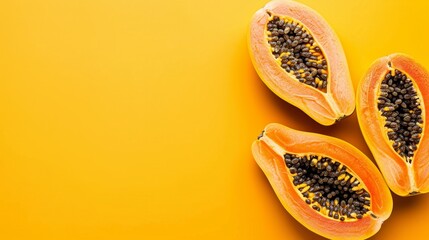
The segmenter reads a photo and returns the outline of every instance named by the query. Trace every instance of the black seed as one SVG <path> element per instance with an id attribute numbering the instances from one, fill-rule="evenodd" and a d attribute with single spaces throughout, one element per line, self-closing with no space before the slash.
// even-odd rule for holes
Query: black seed
<path id="1" fill-rule="evenodd" d="M 291 162 L 293 163 L 291 164 L 296 164 L 300 161 L 299 160 L 298 158 L 293 158 Z"/>

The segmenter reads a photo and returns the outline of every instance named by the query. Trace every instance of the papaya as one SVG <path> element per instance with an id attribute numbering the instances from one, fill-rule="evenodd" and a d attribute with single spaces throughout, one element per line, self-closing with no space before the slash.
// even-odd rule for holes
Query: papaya
<path id="1" fill-rule="evenodd" d="M 310 230 L 322 236 L 332 239 L 360 239 L 367 238 L 377 233 L 383 222 L 390 216 L 392 209 L 392 196 L 381 174 L 372 161 L 356 148 L 340 139 L 314 133 L 304 132 L 292 129 L 277 123 L 272 123 L 267 125 L 261 135 L 252 143 L 252 153 L 257 163 L 265 174 L 280 201 L 286 210 L 298 221 Z"/>
<path id="2" fill-rule="evenodd" d="M 250 26 L 248 41 L 249 54 L 256 72 L 271 91 L 281 98 L 303 111 L 317 122 L 323 125 L 331 125 L 354 112 L 355 106 L 355 95 L 344 51 L 338 37 L 325 20 L 314 10 L 300 3 L 288 0 L 276 0 L 268 3 L 254 14 Z"/>
<path id="3" fill-rule="evenodd" d="M 357 94 L 357 116 L 362 133 L 390 189 L 399 196 L 406 196 L 429 192 L 429 129 L 424 115 L 429 112 L 429 73 L 411 57 L 404 54 L 396 53 L 380 58 L 373 63 L 358 85 Z"/>

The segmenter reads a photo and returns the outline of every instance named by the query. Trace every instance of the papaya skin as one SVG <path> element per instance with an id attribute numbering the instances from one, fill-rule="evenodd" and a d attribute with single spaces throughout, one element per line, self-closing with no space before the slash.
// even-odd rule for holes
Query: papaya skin
<path id="1" fill-rule="evenodd" d="M 341 140 L 331 137 L 318 134 L 298 131 L 276 123 L 272 123 L 267 125 L 262 136 L 257 140 L 253 142 L 252 151 L 254 157 L 257 163 L 267 177 L 277 196 L 284 207 L 294 218 L 310 230 L 324 237 L 332 239 L 361 239 L 368 238 L 378 232 L 383 222 L 390 216 L 392 209 L 392 198 L 389 190 L 381 174 L 372 162 L 361 152 L 351 145 Z M 340 162 L 347 166 L 364 185 L 371 196 L 371 211 L 374 216 L 367 214 L 361 219 L 354 221 L 347 221 L 343 222 L 327 217 L 312 209 L 304 202 L 296 188 L 292 183 L 290 174 L 286 166 L 284 158 L 279 152 L 279 148 L 288 152 L 297 154 L 308 153 L 319 155 L 327 156 Z M 277 147 L 270 146 L 270 141 L 276 142 Z M 271 140 L 264 140 L 265 136 Z"/>
<path id="2" fill-rule="evenodd" d="M 395 53 L 377 60 L 373 63 L 359 84 L 357 92 L 357 114 L 360 127 L 363 135 L 388 185 L 393 192 L 400 196 L 407 196 L 429 192 L 429 131 L 427 119 L 424 115 L 429 112 L 429 72 L 409 56 L 399 53 Z M 384 128 L 381 123 L 381 118 L 377 108 L 377 92 L 384 77 L 390 70 L 391 68 L 399 70 L 405 74 L 411 79 L 418 90 L 424 122 L 421 140 L 416 151 L 415 150 L 413 160 L 410 165 L 394 151 L 386 135 Z"/>
<path id="3" fill-rule="evenodd" d="M 355 106 L 355 99 L 353 85 L 351 80 L 346 58 L 340 42 L 337 36 L 327 23 L 317 12 L 302 4 L 288 0 L 278 0 L 270 2 L 264 7 L 256 12 L 251 21 L 248 43 L 250 55 L 254 66 L 258 74 L 264 83 L 277 95 L 284 100 L 299 108 L 316 121 L 323 125 L 331 125 L 343 118 L 353 113 Z M 268 13 L 279 16 L 285 16 L 303 24 L 309 31 L 322 50 L 327 61 L 328 69 L 328 85 L 325 93 L 305 84 L 301 83 L 279 66 L 272 54 L 266 38 L 266 25 L 270 17 Z"/>

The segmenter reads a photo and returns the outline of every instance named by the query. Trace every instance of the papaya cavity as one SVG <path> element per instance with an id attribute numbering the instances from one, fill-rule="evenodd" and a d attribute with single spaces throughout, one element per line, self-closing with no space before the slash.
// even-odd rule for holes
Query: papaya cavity
<path id="1" fill-rule="evenodd" d="M 342 221 L 360 219 L 367 213 L 370 206 L 370 195 L 364 188 L 360 182 L 348 169 L 348 168 L 337 161 L 335 161 L 328 157 L 323 157 L 314 155 L 302 156 L 300 157 L 293 154 L 284 154 L 285 161 L 290 173 L 293 178 L 293 184 L 305 199 L 305 202 L 311 206 L 315 210 L 326 216 Z"/>
<path id="2" fill-rule="evenodd" d="M 328 70 L 327 61 L 320 47 L 316 42 L 308 29 L 303 24 L 296 20 L 291 19 L 287 17 L 281 17 L 270 14 L 270 18 L 267 25 L 267 40 L 271 47 L 271 51 L 281 67 L 294 78 L 298 81 L 306 84 L 322 91 L 326 92 L 328 76 Z"/>
<path id="3" fill-rule="evenodd" d="M 317 12 L 302 4 L 289 0 L 276 0 L 270 2 L 255 13 L 250 24 L 249 39 L 249 50 L 251 59 L 256 71 L 264 83 L 279 97 L 300 109 L 320 124 L 325 125 L 331 125 L 354 112 L 355 104 L 355 96 L 346 58 L 341 44 L 337 36 L 328 24 Z"/>
<path id="4" fill-rule="evenodd" d="M 382 222 L 388 218 L 392 210 L 392 199 L 388 188 L 374 164 L 360 151 L 342 140 L 318 134 L 297 131 L 278 124 L 269 124 L 258 138 L 252 145 L 252 150 L 255 160 L 264 172 L 281 202 L 287 211 L 302 224 L 316 233 L 328 238 L 337 238 L 360 239 L 367 238 L 373 235 L 380 229 Z"/>
<path id="5" fill-rule="evenodd" d="M 385 128 L 387 136 L 393 148 L 407 163 L 411 164 L 414 156 L 414 153 L 418 148 L 421 138 L 423 123 L 423 117 L 421 105 L 421 100 L 418 88 L 414 81 L 401 71 L 390 67 L 391 69 L 385 76 L 381 83 L 379 92 L 378 103 L 379 112 L 384 119 L 383 124 Z"/>
<path id="6" fill-rule="evenodd" d="M 429 72 L 409 56 L 402 54 L 393 54 L 377 60 L 373 63 L 359 84 L 357 95 L 357 115 L 362 133 L 379 167 L 392 191 L 401 196 L 409 196 L 429 192 L 429 144 L 427 123 L 425 116 L 429 109 Z"/>

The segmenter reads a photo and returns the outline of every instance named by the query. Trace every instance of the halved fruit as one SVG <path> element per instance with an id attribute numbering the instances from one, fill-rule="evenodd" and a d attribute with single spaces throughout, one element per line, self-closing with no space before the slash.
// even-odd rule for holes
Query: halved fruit
<path id="1" fill-rule="evenodd" d="M 381 174 L 372 162 L 360 150 L 345 142 L 335 138 L 318 134 L 298 131 L 278 124 L 273 123 L 268 125 L 252 146 L 253 155 L 256 161 L 267 177 L 277 196 L 287 211 L 298 221 L 313 232 L 328 238 L 343 239 L 360 239 L 367 238 L 375 234 L 380 228 L 383 222 L 390 216 L 392 209 L 392 198 L 389 190 Z"/>
<path id="2" fill-rule="evenodd" d="M 339 39 L 329 25 L 317 12 L 302 4 L 287 0 L 271 1 L 264 7 L 255 13 L 251 22 L 249 38 L 249 50 L 254 67 L 263 81 L 273 92 L 286 101 L 299 108 L 319 123 L 325 125 L 331 125 L 353 112 L 355 107 L 355 100 L 353 86 L 350 76 L 346 58 Z"/>
<path id="3" fill-rule="evenodd" d="M 403 54 L 393 54 L 386 57 L 382 57 L 373 63 L 359 85 L 357 95 L 357 115 L 362 133 L 380 169 L 392 191 L 401 196 L 406 196 L 429 192 L 429 133 L 428 122 L 425 116 L 429 109 L 429 73 L 410 57 Z"/>

